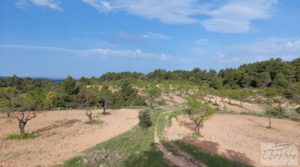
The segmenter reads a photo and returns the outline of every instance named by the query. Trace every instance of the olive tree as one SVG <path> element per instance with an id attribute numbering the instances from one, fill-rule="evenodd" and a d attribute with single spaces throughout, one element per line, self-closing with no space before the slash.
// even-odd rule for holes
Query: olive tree
<path id="1" fill-rule="evenodd" d="M 10 100 L 5 99 L 1 98 L 0 99 L 0 112 L 6 112 L 8 119 L 10 116 L 10 104 L 11 104 Z"/>
<path id="2" fill-rule="evenodd" d="M 195 131 L 199 136 L 200 134 L 200 129 L 203 125 L 203 122 L 210 117 L 213 113 L 213 109 L 206 103 L 199 101 L 194 97 L 193 98 L 192 96 L 188 98 L 187 105 L 185 111 L 186 114 L 188 114 L 190 120 L 194 123 L 195 127 Z"/>
<path id="3" fill-rule="evenodd" d="M 35 91 L 33 91 L 26 94 L 22 95 L 15 99 L 14 105 L 15 105 L 20 112 L 18 113 L 16 117 L 18 120 L 18 124 L 21 136 L 25 134 L 25 128 L 28 122 L 29 121 L 36 117 L 36 112 L 35 110 L 39 108 L 38 106 L 40 105 L 43 97 L 42 98 L 41 94 Z"/>
<path id="4" fill-rule="evenodd" d="M 146 90 L 147 96 L 147 98 L 149 102 L 151 108 L 153 108 L 153 104 L 155 101 L 155 99 L 159 97 L 160 95 L 161 97 L 161 89 L 155 86 L 151 86 Z"/>
<path id="5" fill-rule="evenodd" d="M 13 99 L 16 95 L 17 93 L 17 89 L 12 87 L 2 87 L 4 88 L 0 88 L 0 111 L 3 111 L 7 113 L 7 116 L 9 119 L 10 115 L 10 110 L 12 110 L 13 105 L 12 103 Z"/>
<path id="6" fill-rule="evenodd" d="M 27 123 L 27 122 L 36 117 L 36 113 L 34 111 L 32 112 L 27 112 L 23 110 L 19 112 L 21 113 L 17 115 L 18 122 L 20 133 L 20 135 L 24 135 L 25 133 L 25 127 Z"/>
<path id="7" fill-rule="evenodd" d="M 86 115 L 88 118 L 90 123 L 93 122 L 92 114 L 93 114 L 87 107 L 86 109 Z"/>
<path id="8" fill-rule="evenodd" d="M 86 111 L 86 113 L 85 113 L 89 120 L 89 122 L 91 122 L 93 121 L 92 116 L 93 113 L 91 112 L 89 108 L 92 104 L 96 102 L 96 94 L 93 88 L 85 86 L 84 86 L 82 87 L 81 87 L 79 92 L 77 96 L 77 103 L 78 103 L 84 107 Z"/>
<path id="9" fill-rule="evenodd" d="M 242 107 L 243 109 L 243 104 L 248 97 L 250 96 L 250 92 L 249 91 L 244 89 L 239 89 L 241 90 L 232 90 L 230 96 L 232 98 L 238 101 L 239 101 L 241 109 Z"/>
<path id="10" fill-rule="evenodd" d="M 277 108 L 271 108 L 267 110 L 265 114 L 267 115 L 269 123 L 268 124 L 267 128 L 271 128 L 272 127 L 272 123 L 271 118 L 273 117 L 277 117 L 281 118 L 283 117 L 285 112 L 284 111 L 283 109 Z"/>
<path id="11" fill-rule="evenodd" d="M 102 103 L 103 112 L 101 113 L 106 114 L 107 114 L 106 110 L 111 104 L 113 100 L 113 94 L 111 90 L 110 90 L 108 86 L 107 87 L 106 85 L 102 87 L 99 93 L 100 101 L 101 105 Z"/>

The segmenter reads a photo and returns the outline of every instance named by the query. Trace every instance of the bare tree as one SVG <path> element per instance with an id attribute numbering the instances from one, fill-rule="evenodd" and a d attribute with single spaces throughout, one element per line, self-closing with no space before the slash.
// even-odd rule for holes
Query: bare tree
<path id="1" fill-rule="evenodd" d="M 19 125 L 20 133 L 22 135 L 24 135 L 25 131 L 25 127 L 27 123 L 27 122 L 36 117 L 36 113 L 34 112 L 28 112 L 26 116 L 25 115 L 25 111 L 20 111 L 22 112 L 18 115 L 17 116 L 18 121 Z"/>
<path id="2" fill-rule="evenodd" d="M 87 107 L 86 109 L 86 116 L 88 117 L 89 121 L 89 122 L 93 122 L 92 113 Z"/>
<path id="3" fill-rule="evenodd" d="M 217 102 L 217 97 L 215 97 L 214 105 L 217 106 L 219 106 Z"/>
<path id="4" fill-rule="evenodd" d="M 107 110 L 108 106 L 109 108 L 112 101 L 113 96 L 112 92 L 107 85 L 104 85 L 101 89 L 99 93 L 98 91 L 99 102 L 102 106 L 103 110 L 102 114 L 110 114 L 105 110 Z"/>
<path id="5" fill-rule="evenodd" d="M 102 110 L 103 108 L 102 113 L 103 115 L 108 114 L 110 113 L 107 113 L 106 108 L 107 110 L 107 101 L 108 100 L 104 99 L 102 101 Z"/>

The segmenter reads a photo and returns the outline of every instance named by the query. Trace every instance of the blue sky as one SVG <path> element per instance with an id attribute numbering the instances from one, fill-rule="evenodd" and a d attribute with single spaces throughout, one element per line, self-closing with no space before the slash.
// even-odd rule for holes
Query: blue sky
<path id="1" fill-rule="evenodd" d="M 0 0 L 0 76 L 10 76 L 15 74 L 21 76 L 61 78 L 70 74 L 77 78 L 81 76 L 98 76 L 109 71 L 131 71 L 148 72 L 158 68 L 170 70 L 179 69 L 185 69 L 189 70 L 195 67 L 199 67 L 203 69 L 219 69 L 227 67 L 236 67 L 241 64 L 281 57 L 284 60 L 291 60 L 300 57 L 300 0 L 294 0 L 147 0 L 14 0 Z"/>

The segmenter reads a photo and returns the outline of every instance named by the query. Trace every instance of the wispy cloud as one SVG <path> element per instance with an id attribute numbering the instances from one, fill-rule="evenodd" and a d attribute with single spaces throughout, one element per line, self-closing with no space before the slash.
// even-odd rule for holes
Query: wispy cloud
<path id="1" fill-rule="evenodd" d="M 240 0 L 238 1 L 236 0 L 222 6 L 207 12 L 206 13 L 210 18 L 203 21 L 201 23 L 205 28 L 206 30 L 215 32 L 219 32 L 228 33 L 226 32 L 234 33 L 238 33 L 247 32 L 252 30 L 251 21 L 256 20 L 262 19 L 266 19 L 271 17 L 271 11 L 274 6 L 277 2 L 277 0 L 258 0 L 244 1 Z"/>
<path id="2" fill-rule="evenodd" d="M 81 0 L 85 3 L 92 6 L 98 10 L 100 12 L 105 12 L 112 11 L 113 9 L 109 2 L 96 0 Z"/>
<path id="3" fill-rule="evenodd" d="M 208 43 L 208 39 L 204 38 L 200 38 L 202 39 L 198 39 L 194 41 L 194 45 L 199 46 L 203 46 L 207 44 Z"/>
<path id="4" fill-rule="evenodd" d="M 292 40 L 291 39 L 273 38 L 269 38 L 267 39 L 261 40 L 253 43 L 240 45 L 229 47 L 219 51 L 216 53 L 217 59 L 219 62 L 238 63 L 242 63 L 258 61 L 266 60 L 272 58 L 281 58 L 285 60 L 291 60 L 300 57 L 300 38 Z"/>
<path id="5" fill-rule="evenodd" d="M 204 9 L 197 4 L 197 0 L 166 0 L 162 1 L 158 0 L 113 0 L 109 1 L 97 0 L 81 0 L 95 8 L 100 12 L 120 11 L 124 11 L 132 15 L 144 17 L 150 19 L 156 19 L 162 22 L 171 24 L 182 23 L 189 24 L 198 22 L 198 20 L 191 17 L 199 13 Z M 110 6 L 108 11 L 106 6 Z"/>
<path id="6" fill-rule="evenodd" d="M 141 35 L 143 38 L 153 40 L 170 40 L 171 38 L 171 37 L 164 34 L 149 32 L 146 33 Z"/>
<path id="7" fill-rule="evenodd" d="M 31 5 L 33 5 L 41 7 L 45 7 L 49 8 L 53 10 L 63 10 L 60 6 L 60 1 L 58 0 L 17 0 L 16 2 L 16 6 L 20 8 L 26 8 L 30 6 Z"/>
<path id="8" fill-rule="evenodd" d="M 168 24 L 200 24 L 208 31 L 226 33 L 242 33 L 251 31 L 253 27 L 251 22 L 254 20 L 267 19 L 271 17 L 272 10 L 277 3 L 277 0 L 254 0 L 250 1 L 240 0 L 229 0 L 224 3 L 215 5 L 211 2 L 204 2 L 196 0 L 167 0 L 163 1 L 157 0 L 113 0 L 109 1 L 99 0 L 81 0 L 85 3 L 95 8 L 100 12 L 108 12 L 123 11 L 133 15 L 150 19 L 155 19 Z M 209 17 L 204 19 L 198 19 L 202 17 L 200 16 Z"/>
<path id="9" fill-rule="evenodd" d="M 143 51 L 139 49 L 133 50 L 117 50 L 102 48 L 87 49 L 85 50 L 74 49 L 55 47 L 44 46 L 28 45 L 12 45 L 0 44 L 0 48 L 11 48 L 29 50 L 53 51 L 57 52 L 61 52 L 68 53 L 75 56 L 88 57 L 109 58 L 116 58 L 116 57 L 132 59 L 146 59 L 162 61 L 172 59 L 172 56 L 169 55 L 164 53 L 159 53 L 143 52 Z"/>
<path id="10" fill-rule="evenodd" d="M 172 39 L 172 37 L 165 34 L 157 33 L 149 31 L 150 32 L 140 33 L 133 33 L 122 31 L 107 37 L 104 37 L 103 39 L 110 44 L 117 46 L 129 46 L 134 48 L 138 48 L 147 49 L 152 48 L 156 46 L 158 42 L 166 42 Z"/>

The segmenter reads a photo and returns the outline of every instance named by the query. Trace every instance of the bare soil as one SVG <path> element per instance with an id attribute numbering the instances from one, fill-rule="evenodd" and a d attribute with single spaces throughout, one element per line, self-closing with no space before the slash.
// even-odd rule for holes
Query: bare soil
<path id="1" fill-rule="evenodd" d="M 157 134 L 157 128 L 155 128 L 154 137 L 154 141 L 157 147 L 163 154 L 164 159 L 165 159 L 170 163 L 176 166 L 181 167 L 206 167 L 206 165 L 199 161 L 195 160 L 195 158 L 186 153 L 179 148 L 177 146 L 176 150 L 178 154 L 179 155 L 175 155 L 164 146 L 161 142 Z"/>
<path id="2" fill-rule="evenodd" d="M 261 156 L 260 144 L 265 142 L 280 143 L 292 143 L 300 146 L 300 123 L 293 121 L 281 119 L 272 119 L 272 129 L 265 128 L 268 124 L 268 119 L 263 117 L 259 117 L 243 115 L 220 114 L 216 114 L 204 123 L 204 126 L 201 130 L 202 137 L 194 138 L 189 137 L 184 139 L 187 142 L 206 150 L 228 158 L 255 166 L 262 166 L 260 162 Z M 190 128 L 182 129 L 183 124 L 180 127 L 180 123 L 173 123 L 171 127 L 167 131 L 166 135 L 169 139 L 176 140 L 184 138 L 183 136 L 190 136 L 193 131 Z M 188 125 L 189 120 L 185 117 L 178 117 L 178 121 L 185 121 Z M 300 159 L 300 155 L 299 155 L 298 161 Z M 298 146 L 298 152 L 300 151 Z"/>
<path id="3" fill-rule="evenodd" d="M 242 104 L 242 108 L 240 105 L 240 101 L 235 100 L 231 100 L 231 104 L 229 104 L 229 99 L 225 98 L 223 100 L 225 102 L 222 102 L 222 100 L 220 97 L 216 96 L 212 96 L 213 98 L 211 99 L 212 103 L 214 103 L 216 102 L 218 106 L 222 109 L 226 109 L 225 108 L 229 110 L 237 113 L 246 112 L 252 112 L 261 113 L 265 112 L 266 108 L 261 105 L 252 103 L 245 102 Z M 209 101 L 209 99 L 208 97 L 204 97 L 204 100 Z M 224 105 L 225 103 L 225 107 Z"/>
<path id="4" fill-rule="evenodd" d="M 26 128 L 26 132 L 39 131 L 42 135 L 34 139 L 22 140 L 7 140 L 5 139 L 8 134 L 19 132 L 17 120 L 15 119 L 7 119 L 4 114 L 0 116 L 0 166 L 11 167 L 19 167 L 48 166 L 58 164 L 62 164 L 64 160 L 68 159 L 97 144 L 110 139 L 129 130 L 139 122 L 137 117 L 138 113 L 136 110 L 122 109 L 120 110 L 113 110 L 111 115 L 99 115 L 93 118 L 102 120 L 104 122 L 100 124 L 86 124 L 88 119 L 85 114 L 84 110 L 55 111 L 39 112 L 35 118 L 27 123 Z M 96 111 L 92 111 L 94 116 L 101 112 L 100 110 Z"/>
<path id="5" fill-rule="evenodd" d="M 162 96 L 162 99 L 165 100 L 167 106 L 172 107 L 176 106 L 177 104 L 181 104 L 185 102 L 186 100 L 183 98 L 174 94 L 170 94 L 169 96 L 165 95 Z"/>

